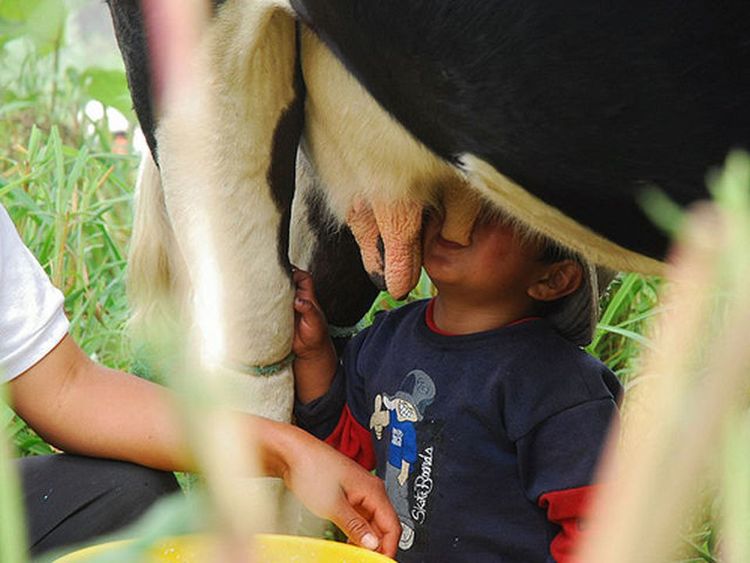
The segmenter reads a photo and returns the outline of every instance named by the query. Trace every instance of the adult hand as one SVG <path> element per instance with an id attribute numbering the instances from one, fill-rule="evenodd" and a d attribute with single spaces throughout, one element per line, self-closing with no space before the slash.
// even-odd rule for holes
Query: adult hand
<path id="1" fill-rule="evenodd" d="M 354 462 L 324 443 L 296 427 L 264 420 L 261 425 L 274 425 L 269 435 L 259 428 L 260 435 L 275 436 L 273 450 L 266 459 L 271 473 L 280 476 L 286 484 L 312 512 L 333 522 L 357 545 L 383 553 L 391 557 L 395 555 L 401 528 L 398 518 L 388 499 L 383 482 Z M 273 467 L 276 461 L 281 461 L 282 465 Z"/>

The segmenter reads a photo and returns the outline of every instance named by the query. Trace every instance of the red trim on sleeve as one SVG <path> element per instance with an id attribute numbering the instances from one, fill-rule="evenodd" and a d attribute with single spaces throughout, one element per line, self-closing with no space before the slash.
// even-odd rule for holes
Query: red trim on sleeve
<path id="1" fill-rule="evenodd" d="M 557 563 L 564 563 L 574 561 L 576 549 L 580 546 L 582 534 L 585 533 L 583 518 L 594 495 L 598 488 L 597 486 L 586 486 L 578 488 L 549 492 L 539 496 L 538 505 L 542 508 L 546 508 L 548 520 L 562 527 L 550 544 L 550 553 Z"/>
<path id="2" fill-rule="evenodd" d="M 370 432 L 357 422 L 349 409 L 348 405 L 345 405 L 338 423 L 336 427 L 333 431 L 324 441 L 348 457 L 352 459 L 368 470 L 374 469 L 376 465 L 376 460 L 374 448 Z"/>

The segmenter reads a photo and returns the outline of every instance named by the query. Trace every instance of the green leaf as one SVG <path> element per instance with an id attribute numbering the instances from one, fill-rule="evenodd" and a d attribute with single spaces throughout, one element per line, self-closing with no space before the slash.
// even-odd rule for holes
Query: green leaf
<path id="1" fill-rule="evenodd" d="M 132 112 L 132 105 L 125 74 L 123 71 L 97 68 L 89 68 L 82 73 L 83 87 L 84 92 L 93 99 L 97 100 L 105 106 L 114 107 L 128 117 Z"/>
<path id="2" fill-rule="evenodd" d="M 22 23 L 7 20 L 0 17 L 0 48 L 4 46 L 9 41 L 24 35 L 26 29 L 26 25 Z"/>
<path id="3" fill-rule="evenodd" d="M 685 214 L 683 209 L 660 189 L 650 186 L 642 191 L 639 195 L 639 199 L 641 206 L 645 213 L 654 224 L 670 236 L 674 236 L 679 232 L 684 220 Z"/>
<path id="4" fill-rule="evenodd" d="M 1 0 L 0 5 L 0 20 L 4 20 L 5 25 L 3 31 L 8 33 L 8 39 L 23 36 L 30 38 L 39 55 L 44 55 L 58 49 L 62 45 L 67 17 L 67 9 L 63 0 Z"/>
<path id="5" fill-rule="evenodd" d="M 641 345 L 651 348 L 651 343 L 648 338 L 636 332 L 619 327 L 599 323 L 596 329 L 619 335 L 632 340 Z"/>

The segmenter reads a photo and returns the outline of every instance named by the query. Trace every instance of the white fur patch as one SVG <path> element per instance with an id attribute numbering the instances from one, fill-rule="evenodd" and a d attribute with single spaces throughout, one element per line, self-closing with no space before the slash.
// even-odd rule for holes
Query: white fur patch
<path id="1" fill-rule="evenodd" d="M 152 337 L 152 331 L 180 325 L 180 321 L 174 318 L 176 310 L 184 310 L 188 301 L 189 288 L 186 267 L 167 214 L 159 171 L 147 150 L 143 155 L 139 171 L 134 200 L 135 213 L 128 257 L 127 287 L 131 313 L 129 328 L 137 337 L 149 341 Z"/>
<path id="2" fill-rule="evenodd" d="M 246 412 L 251 404 L 253 414 L 282 422 L 287 422 L 291 420 L 293 403 L 289 398 L 294 396 L 294 380 L 291 365 L 272 376 L 252 376 L 229 369 L 217 368 L 216 373 L 221 379 L 223 390 L 226 394 L 228 408 Z"/>
<path id="3" fill-rule="evenodd" d="M 604 266 L 614 270 L 627 271 L 636 271 L 647 274 L 664 274 L 664 263 L 626 249 L 597 234 L 588 228 L 578 223 L 555 208 L 548 205 L 496 170 L 492 165 L 473 155 L 466 154 L 460 156 L 468 181 L 479 190 L 483 196 L 506 212 L 526 225 L 532 230 L 550 238 L 579 253 L 592 263 Z"/>

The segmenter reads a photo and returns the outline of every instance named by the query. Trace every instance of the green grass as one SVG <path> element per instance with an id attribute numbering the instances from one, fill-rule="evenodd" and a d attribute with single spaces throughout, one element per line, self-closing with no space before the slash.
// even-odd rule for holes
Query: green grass
<path id="1" fill-rule="evenodd" d="M 78 146 L 67 145 L 54 125 L 48 132 L 32 126 L 26 139 L 19 139 L 8 153 L 0 155 L 0 197 L 17 227 L 22 238 L 53 281 L 65 294 L 65 310 L 71 322 L 71 333 L 87 354 L 111 367 L 128 369 L 132 354 L 122 332 L 129 313 L 124 288 L 127 243 L 131 227 L 131 206 L 136 158 L 113 155 L 100 142 L 101 132 L 82 140 Z M 16 444 L 22 454 L 40 453 L 36 441 L 28 442 L 28 431 L 18 428 Z"/>
<path id="2" fill-rule="evenodd" d="M 54 33 L 49 36 L 53 49 L 41 38 L 23 35 L 24 18 L 18 2 L 6 2 L 1 12 L 0 60 L 2 64 L 0 104 L 0 198 L 17 227 L 22 238 L 54 282 L 66 294 L 65 309 L 72 323 L 71 333 L 89 355 L 113 367 L 128 367 L 130 354 L 121 332 L 128 313 L 124 292 L 125 250 L 131 227 L 131 204 L 136 158 L 112 155 L 110 134 L 106 126 L 88 119 L 82 109 L 92 97 L 84 92 L 80 69 L 59 67 L 61 45 Z M 2 404 L 0 417 L 10 435 L 17 455 L 47 454 L 52 450 Z M 65 8 L 57 4 L 53 11 L 59 14 Z M 34 1 L 22 5 L 30 8 Z"/>
<path id="3" fill-rule="evenodd" d="M 128 311 L 124 288 L 126 250 L 132 223 L 131 205 L 137 158 L 112 154 L 112 138 L 105 124 L 90 121 L 82 110 L 92 97 L 91 80 L 81 80 L 88 69 L 59 68 L 63 29 L 51 29 L 50 43 L 23 30 L 29 19 L 58 17 L 56 26 L 64 20 L 65 4 L 57 0 L 4 0 L 0 9 L 0 200 L 8 211 L 24 241 L 65 296 L 65 311 L 71 321 L 71 333 L 88 355 L 114 368 L 128 368 L 132 357 L 127 340 L 122 335 Z M 0 561 L 24 561 L 23 520 L 20 516 L 17 481 L 5 451 L 0 451 L 0 529 Z M 11 456 L 41 455 L 54 451 L 0 399 L 0 450 L 11 449 Z"/>
<path id="4" fill-rule="evenodd" d="M 0 494 L 0 520 L 3 524 L 0 528 L 0 561 L 21 562 L 25 559 L 25 537 L 23 521 L 19 516 L 22 512 L 18 483 L 18 477 L 13 470 L 11 459 L 8 451 L 9 445 L 6 440 L 6 435 L 0 431 Z M 0 430 L 8 421 L 8 415 L 13 413 L 0 411 Z M 6 388 L 0 385 L 0 404 L 5 400 Z"/>
<path id="5" fill-rule="evenodd" d="M 587 348 L 590 353 L 603 361 L 615 372 L 626 388 L 633 382 L 638 370 L 638 362 L 642 348 L 650 345 L 647 330 L 649 323 L 660 312 L 658 294 L 663 281 L 656 277 L 645 277 L 637 274 L 630 273 L 617 275 L 600 302 L 601 316 L 593 341 Z"/>

